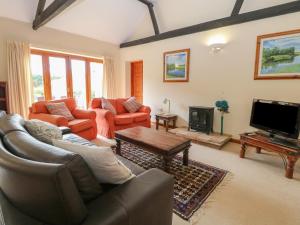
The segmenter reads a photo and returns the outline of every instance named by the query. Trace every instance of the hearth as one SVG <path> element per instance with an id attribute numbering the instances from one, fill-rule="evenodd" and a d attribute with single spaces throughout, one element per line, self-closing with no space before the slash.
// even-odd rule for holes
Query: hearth
<path id="1" fill-rule="evenodd" d="M 215 107 L 190 106 L 192 107 L 189 107 L 189 128 L 187 129 L 197 130 L 195 131 L 203 132 L 207 134 L 209 134 L 214 131 L 213 130 L 214 109 L 214 108 Z"/>

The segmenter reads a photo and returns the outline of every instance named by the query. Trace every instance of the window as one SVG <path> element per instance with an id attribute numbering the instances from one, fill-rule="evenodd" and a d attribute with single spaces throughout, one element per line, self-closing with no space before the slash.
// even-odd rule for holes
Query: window
<path id="1" fill-rule="evenodd" d="M 42 56 L 38 55 L 31 55 L 31 68 L 32 72 L 33 88 L 35 102 L 36 101 L 44 100 L 45 99 L 44 90 L 43 69 Z"/>
<path id="2" fill-rule="evenodd" d="M 31 69 L 32 73 L 34 97 L 35 101 L 60 99 L 68 97 L 72 97 L 76 99 L 78 107 L 82 108 L 86 108 L 91 99 L 93 98 L 102 96 L 103 74 L 103 61 L 100 59 L 71 55 L 62 53 L 58 53 L 32 49 L 31 52 Z"/>

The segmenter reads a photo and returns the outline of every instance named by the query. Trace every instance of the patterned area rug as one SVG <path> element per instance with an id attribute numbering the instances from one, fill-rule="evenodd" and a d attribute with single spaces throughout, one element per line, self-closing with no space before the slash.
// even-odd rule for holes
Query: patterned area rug
<path id="1" fill-rule="evenodd" d="M 170 167 L 170 173 L 175 177 L 174 194 L 174 212 L 182 218 L 188 221 L 192 216 L 203 204 L 208 197 L 221 182 L 228 172 L 196 161 L 189 160 L 189 166 L 182 166 L 182 157 L 178 156 L 172 160 Z M 121 149 L 122 156 L 144 168 L 144 169 L 157 168 L 162 168 L 162 161 L 160 156 L 154 154 L 144 150 L 141 148 L 125 142 L 122 142 Z"/>

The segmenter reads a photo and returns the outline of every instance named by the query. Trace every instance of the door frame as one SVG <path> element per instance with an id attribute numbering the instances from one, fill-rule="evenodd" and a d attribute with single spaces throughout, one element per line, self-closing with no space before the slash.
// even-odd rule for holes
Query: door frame
<path id="1" fill-rule="evenodd" d="M 130 82 L 131 86 L 130 91 L 132 97 L 134 94 L 134 88 L 133 90 L 134 84 L 133 79 L 134 77 L 133 70 L 132 68 L 134 63 L 139 63 L 141 62 L 143 67 L 142 76 L 142 94 L 144 89 L 143 84 L 144 78 L 143 74 L 144 76 L 144 61 L 142 60 L 134 60 L 136 61 L 131 61 L 130 64 L 130 71 L 131 69 L 130 75 L 131 73 L 130 80 L 131 78 Z M 144 95 L 142 97 L 142 102 L 140 103 L 143 103 Z"/>

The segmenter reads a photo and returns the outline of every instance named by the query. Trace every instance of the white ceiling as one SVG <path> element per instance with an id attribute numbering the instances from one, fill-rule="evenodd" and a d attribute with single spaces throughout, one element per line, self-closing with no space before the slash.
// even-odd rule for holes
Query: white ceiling
<path id="1" fill-rule="evenodd" d="M 153 35 L 153 29 L 147 7 L 136 0 L 79 0 L 63 12 L 44 26 L 64 31 L 89 37 L 100 40 L 118 44 L 134 38 L 145 37 L 149 35 Z M 161 32 L 196 24 L 207 21 L 224 17 L 229 16 L 236 0 L 158 0 L 154 0 L 156 15 Z M 31 23 L 34 18 L 38 0 L 0 0 L 0 16 Z M 245 12 L 285 3 L 293 1 L 294 0 L 245 0 L 241 12 Z M 48 5 L 54 0 L 47 0 Z"/>

